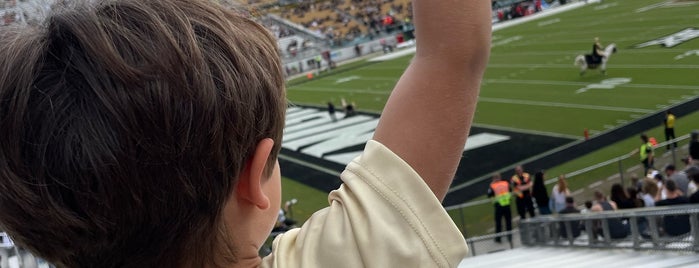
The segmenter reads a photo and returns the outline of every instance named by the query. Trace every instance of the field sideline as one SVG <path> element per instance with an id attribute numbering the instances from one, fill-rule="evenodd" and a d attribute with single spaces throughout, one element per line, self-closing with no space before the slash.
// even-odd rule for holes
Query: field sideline
<path id="1" fill-rule="evenodd" d="M 584 129 L 588 129 L 592 135 L 623 126 L 636 119 L 668 108 L 696 97 L 699 92 L 699 37 L 671 47 L 657 45 L 635 48 L 640 44 L 688 29 L 699 29 L 699 1 L 683 1 L 673 5 L 651 7 L 655 4 L 668 1 L 646 0 L 619 0 L 602 2 L 494 32 L 491 58 L 483 83 L 475 120 L 476 126 L 572 139 L 582 139 Z M 294 103 L 323 107 L 328 100 L 338 104 L 341 98 L 356 102 L 358 110 L 380 113 L 391 90 L 412 57 L 408 56 L 389 61 L 370 64 L 357 69 L 323 77 L 287 88 L 289 99 Z M 572 62 L 576 55 L 589 52 L 593 37 L 599 37 L 604 45 L 614 42 L 619 51 L 610 58 L 606 77 L 595 71 L 589 71 L 582 77 Z M 698 123 L 681 121 L 684 129 L 699 128 Z M 289 191 L 298 192 L 300 185 L 290 185 Z M 324 205 L 314 205 L 313 209 Z"/>

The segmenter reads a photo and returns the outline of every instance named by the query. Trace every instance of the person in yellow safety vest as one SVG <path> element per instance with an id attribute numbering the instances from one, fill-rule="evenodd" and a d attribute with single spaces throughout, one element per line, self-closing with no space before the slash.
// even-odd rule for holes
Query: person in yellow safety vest
<path id="1" fill-rule="evenodd" d="M 666 141 L 668 141 L 676 138 L 674 129 L 675 121 L 675 116 L 672 112 L 671 110 L 667 110 L 664 122 L 665 135 Z M 668 142 L 666 149 L 670 151 L 671 146 L 670 142 L 669 144 Z M 677 143 L 675 142 L 671 145 L 675 147 L 677 147 Z"/>
<path id="2" fill-rule="evenodd" d="M 511 187 L 508 181 L 501 178 L 500 174 L 496 173 L 492 176 L 492 181 L 488 189 L 488 197 L 492 198 L 494 204 L 495 214 L 495 221 L 496 233 L 500 233 L 502 230 L 502 219 L 504 218 L 507 231 L 512 231 L 512 215 L 510 205 L 512 197 L 511 191 Z M 495 238 L 495 242 L 500 243 L 502 238 L 499 236 Z M 512 242 L 512 236 L 508 234 L 508 240 Z"/>
<path id="3" fill-rule="evenodd" d="M 642 143 L 639 150 L 640 162 L 643 164 L 644 168 L 644 174 L 647 174 L 649 170 L 654 167 L 653 166 L 654 154 L 652 145 L 649 141 L 649 137 L 645 134 L 643 134 L 640 136 Z"/>
<path id="4" fill-rule="evenodd" d="M 524 172 L 522 166 L 517 166 L 515 169 L 515 173 L 512 177 L 511 181 L 515 189 L 515 193 L 517 193 L 517 197 L 516 201 L 517 209 L 519 215 L 522 220 L 526 218 L 526 213 L 528 212 L 531 218 L 535 217 L 535 212 L 532 199 L 531 190 L 533 186 L 533 182 L 531 178 L 529 173 Z"/>

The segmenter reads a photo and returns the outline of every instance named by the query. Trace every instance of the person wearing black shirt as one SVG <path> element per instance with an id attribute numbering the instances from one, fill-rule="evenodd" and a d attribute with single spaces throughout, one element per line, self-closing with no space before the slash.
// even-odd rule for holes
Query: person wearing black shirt
<path id="1" fill-rule="evenodd" d="M 671 236 L 677 236 L 685 234 L 690 231 L 690 224 L 688 215 L 669 215 L 663 217 L 664 229 L 665 233 Z M 673 180 L 666 180 L 665 187 L 667 191 L 667 199 L 659 201 L 654 204 L 657 206 L 667 206 L 688 204 L 689 202 L 688 198 L 682 196 L 681 191 L 678 190 L 676 185 Z"/>

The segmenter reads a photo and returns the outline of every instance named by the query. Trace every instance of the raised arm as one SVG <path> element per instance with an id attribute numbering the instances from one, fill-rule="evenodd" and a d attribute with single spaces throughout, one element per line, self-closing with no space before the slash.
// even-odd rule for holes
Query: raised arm
<path id="1" fill-rule="evenodd" d="M 417 52 L 412 62 L 396 85 L 387 103 L 376 131 L 374 138 L 392 150 L 413 167 L 427 183 L 439 200 L 443 200 L 457 168 L 471 124 L 475 110 L 480 84 L 489 55 L 491 27 L 491 10 L 490 1 L 478 0 L 413 0 L 414 19 L 417 39 Z"/>

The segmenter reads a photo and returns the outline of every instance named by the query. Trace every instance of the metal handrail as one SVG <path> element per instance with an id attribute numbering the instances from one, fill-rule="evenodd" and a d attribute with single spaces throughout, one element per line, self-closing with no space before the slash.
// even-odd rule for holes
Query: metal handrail
<path id="1" fill-rule="evenodd" d="M 660 207 L 598 212 L 585 214 L 569 214 L 554 216 L 541 216 L 524 220 L 520 224 L 520 234 L 523 245 L 528 246 L 581 247 L 596 248 L 621 248 L 639 250 L 692 251 L 699 252 L 699 204 Z M 677 230 L 664 225 L 664 220 L 676 220 L 685 227 L 690 229 L 687 232 L 673 236 L 673 230 Z M 618 238 L 612 238 L 612 228 L 609 223 L 615 219 L 617 227 L 621 227 L 623 232 Z M 578 226 L 584 226 L 584 230 L 573 230 L 575 221 Z M 678 218 L 675 216 L 687 216 Z"/>

